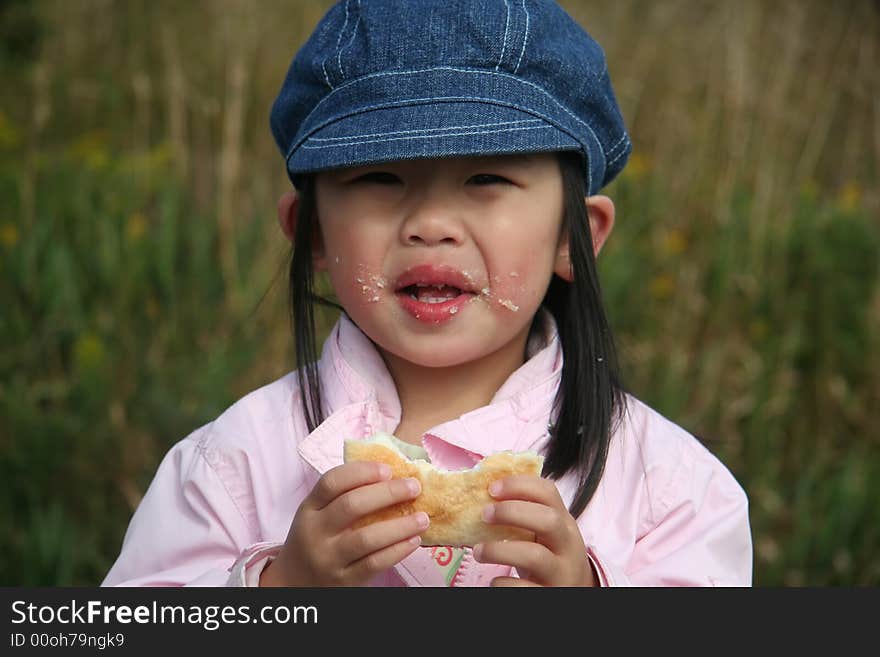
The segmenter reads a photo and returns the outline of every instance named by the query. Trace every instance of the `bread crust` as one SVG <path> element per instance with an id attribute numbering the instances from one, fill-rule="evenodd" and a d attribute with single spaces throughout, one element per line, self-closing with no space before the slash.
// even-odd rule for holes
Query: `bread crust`
<path id="1" fill-rule="evenodd" d="M 385 463 L 391 468 L 393 478 L 413 477 L 421 481 L 422 491 L 415 499 L 387 507 L 360 519 L 353 527 L 358 528 L 374 523 L 423 511 L 430 517 L 429 527 L 421 534 L 423 546 L 471 547 L 479 542 L 509 540 L 534 540 L 534 534 L 521 528 L 497 524 L 487 524 L 482 519 L 482 509 L 495 501 L 488 493 L 488 487 L 493 481 L 517 474 L 530 474 L 540 476 L 544 457 L 530 452 L 501 452 L 486 457 L 471 469 L 458 471 L 442 471 L 424 461 L 411 461 L 398 451 L 385 445 L 361 441 L 345 440 L 344 445 L 344 462 L 371 461 Z"/>

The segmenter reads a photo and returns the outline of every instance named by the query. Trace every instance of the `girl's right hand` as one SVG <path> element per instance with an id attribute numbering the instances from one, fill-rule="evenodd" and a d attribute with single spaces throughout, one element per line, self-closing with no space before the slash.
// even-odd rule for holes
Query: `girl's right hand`
<path id="1" fill-rule="evenodd" d="M 331 469 L 322 476 L 296 512 L 287 539 L 278 556 L 263 571 L 260 578 L 260 586 L 361 586 L 379 573 L 393 566 L 419 547 L 421 540 L 419 535 L 428 525 L 428 517 L 423 512 L 376 523 L 354 530 L 350 526 L 363 516 L 388 506 L 415 498 L 421 492 L 418 479 L 392 479 L 387 465 L 371 462 L 352 462 Z"/>

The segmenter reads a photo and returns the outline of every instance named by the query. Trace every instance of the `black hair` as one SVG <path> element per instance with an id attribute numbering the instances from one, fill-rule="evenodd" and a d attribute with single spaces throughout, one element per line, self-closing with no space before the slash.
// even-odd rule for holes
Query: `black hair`
<path id="1" fill-rule="evenodd" d="M 576 472 L 579 480 L 578 491 L 568 510 L 576 518 L 582 513 L 592 496 L 602 476 L 611 438 L 623 415 L 626 398 L 621 384 L 614 342 L 602 301 L 585 198 L 586 189 L 582 156 L 576 152 L 560 152 L 559 156 L 564 196 L 564 229 L 569 233 L 570 257 L 574 280 L 570 283 L 554 274 L 542 303 L 555 319 L 563 353 L 563 369 L 553 411 L 556 422 L 549 427 L 550 439 L 544 461 L 543 476 L 557 480 L 570 471 Z M 296 349 L 297 376 L 308 430 L 313 431 L 325 419 L 317 363 L 315 307 L 319 305 L 344 312 L 340 305 L 317 293 L 312 263 L 312 247 L 317 231 L 317 217 L 313 175 L 303 175 L 297 189 L 300 200 L 289 275 L 289 293 L 291 320 Z"/>

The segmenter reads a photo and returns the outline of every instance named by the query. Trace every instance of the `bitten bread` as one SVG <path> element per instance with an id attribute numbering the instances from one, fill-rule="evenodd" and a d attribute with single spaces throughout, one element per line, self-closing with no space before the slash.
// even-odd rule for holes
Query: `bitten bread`
<path id="1" fill-rule="evenodd" d="M 418 497 L 380 510 L 364 517 L 353 526 L 357 528 L 376 522 L 423 511 L 430 517 L 430 525 L 422 534 L 422 546 L 472 546 L 480 542 L 504 540 L 534 540 L 533 533 L 517 527 L 485 523 L 482 519 L 482 508 L 495 501 L 488 493 L 488 486 L 496 480 L 517 474 L 531 474 L 540 476 L 544 457 L 531 452 L 502 452 L 488 456 L 470 469 L 457 471 L 440 470 L 423 459 L 409 460 L 387 436 L 380 434 L 366 440 L 345 440 L 344 445 L 344 462 L 371 461 L 384 463 L 390 466 L 393 478 L 413 477 L 419 479 L 422 489 Z"/>

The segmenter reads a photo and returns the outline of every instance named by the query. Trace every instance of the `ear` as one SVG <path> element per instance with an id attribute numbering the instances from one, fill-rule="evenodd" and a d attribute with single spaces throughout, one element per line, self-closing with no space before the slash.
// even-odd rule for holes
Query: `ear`
<path id="1" fill-rule="evenodd" d="M 595 195 L 585 198 L 589 219 L 591 236 L 593 244 L 594 256 L 598 256 L 599 252 L 613 229 L 615 216 L 615 210 L 613 202 L 609 197 L 602 195 Z M 564 280 L 572 282 L 574 277 L 570 260 L 570 251 L 568 231 L 564 231 L 560 238 L 554 272 Z"/>
<path id="2" fill-rule="evenodd" d="M 590 227 L 594 251 L 594 256 L 598 256 L 599 252 L 612 231 L 615 219 L 615 208 L 613 202 L 609 197 L 602 195 L 594 195 L 586 199 L 587 206 L 590 222 Z"/>
<path id="3" fill-rule="evenodd" d="M 278 217 L 279 223 L 286 238 L 293 244 L 295 239 L 296 229 L 299 213 L 299 198 L 296 191 L 292 190 L 284 193 L 280 198 L 277 204 Z M 320 226 L 316 224 L 312 244 L 313 266 L 316 271 L 327 271 L 326 259 Z"/>

